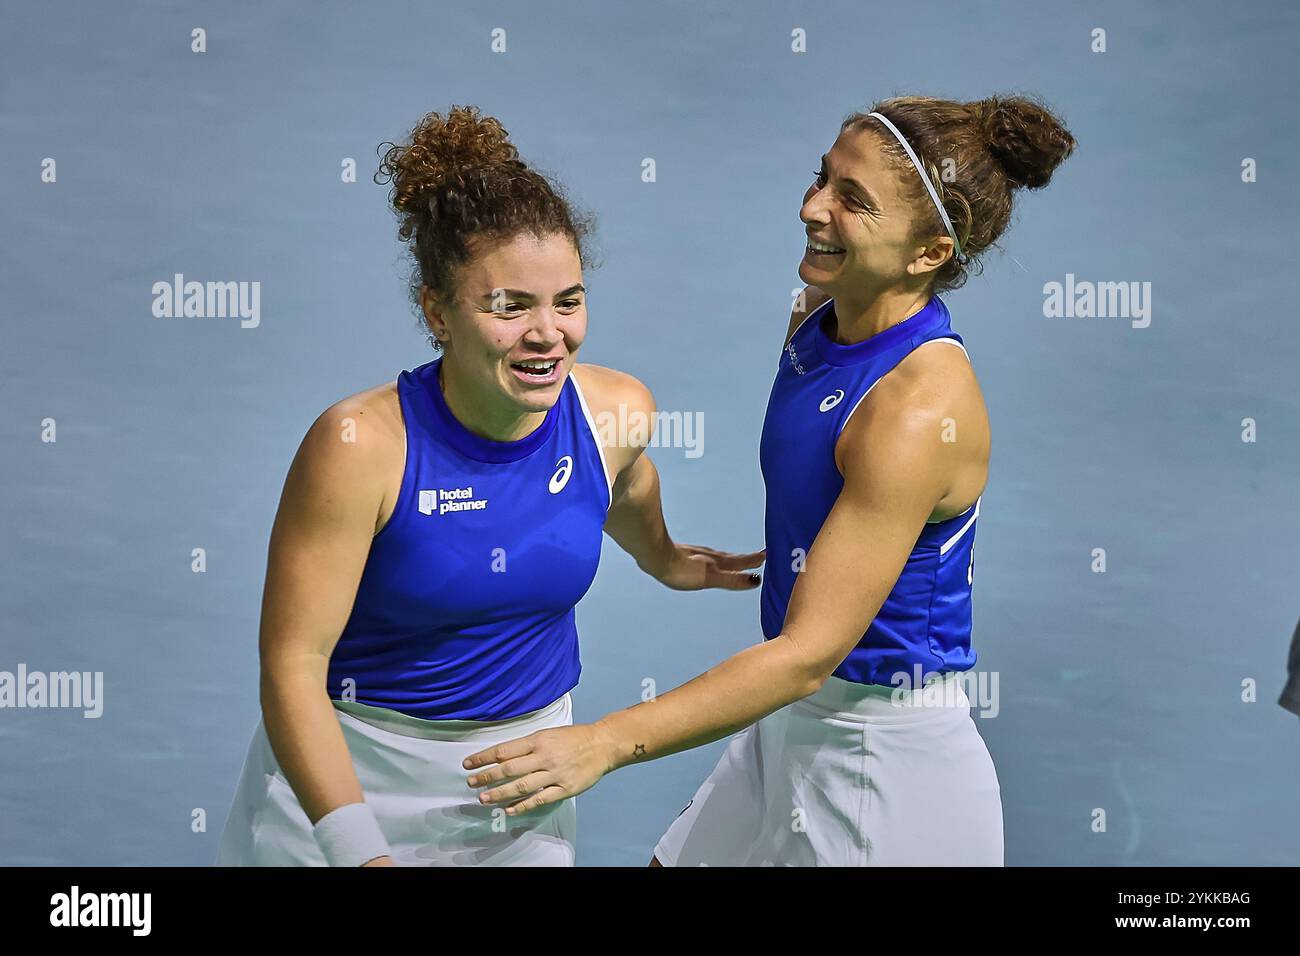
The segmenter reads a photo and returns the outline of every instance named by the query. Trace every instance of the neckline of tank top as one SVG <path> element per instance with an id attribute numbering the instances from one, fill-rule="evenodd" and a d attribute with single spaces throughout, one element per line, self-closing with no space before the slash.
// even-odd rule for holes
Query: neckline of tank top
<path id="1" fill-rule="evenodd" d="M 411 374 L 421 389 L 428 397 L 429 405 L 439 427 L 438 434 L 456 451 L 469 458 L 486 463 L 503 463 L 517 461 L 527 457 L 536 451 L 551 437 L 560 416 L 558 405 L 569 385 L 567 377 L 556 405 L 549 409 L 541 425 L 523 438 L 513 441 L 495 441 L 473 433 L 460 422 L 447 404 L 439 383 L 438 368 L 442 359 L 438 358 L 414 370 Z"/>
<path id="2" fill-rule="evenodd" d="M 818 354 L 828 364 L 834 366 L 848 366 L 866 362 L 918 335 L 927 333 L 948 323 L 950 317 L 946 307 L 938 295 L 933 295 L 924 307 L 917 313 L 861 342 L 846 345 L 835 342 L 824 330 L 823 324 L 833 311 L 834 300 L 828 300 L 826 312 L 813 322 L 813 340 Z"/>

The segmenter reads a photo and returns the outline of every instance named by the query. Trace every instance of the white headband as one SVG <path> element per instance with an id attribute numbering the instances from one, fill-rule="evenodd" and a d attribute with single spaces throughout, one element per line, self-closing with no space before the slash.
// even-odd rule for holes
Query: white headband
<path id="1" fill-rule="evenodd" d="M 955 254 L 959 256 L 961 252 L 961 246 L 949 217 L 929 177 L 923 169 L 917 156 L 901 133 L 888 118 L 878 112 L 870 112 L 869 116 L 877 118 L 889 129 L 906 152 L 919 174 L 934 204 L 938 210 L 949 235 L 953 239 L 955 246 Z"/>

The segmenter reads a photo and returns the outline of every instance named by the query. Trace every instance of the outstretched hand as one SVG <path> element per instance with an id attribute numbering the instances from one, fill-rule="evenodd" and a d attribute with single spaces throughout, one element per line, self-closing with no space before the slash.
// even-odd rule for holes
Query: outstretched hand
<path id="1" fill-rule="evenodd" d="M 478 795 L 480 803 L 488 805 L 506 805 L 506 813 L 512 816 L 573 797 L 589 788 L 614 767 L 611 745 L 596 725 L 579 724 L 546 729 L 478 751 L 463 761 L 464 769 L 477 771 L 468 778 L 468 785 L 476 788 L 494 784 L 501 784 Z"/>
<path id="2" fill-rule="evenodd" d="M 748 570 L 761 565 L 765 559 L 765 550 L 747 554 L 736 554 L 688 544 L 676 544 L 673 554 L 663 571 L 654 576 L 663 584 L 676 590 L 696 590 L 712 588 L 735 590 L 749 590 L 761 584 L 761 576 Z"/>

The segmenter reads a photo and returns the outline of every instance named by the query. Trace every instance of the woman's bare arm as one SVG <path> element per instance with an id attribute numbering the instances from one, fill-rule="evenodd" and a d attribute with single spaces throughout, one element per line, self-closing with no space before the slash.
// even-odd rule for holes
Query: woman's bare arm
<path id="1" fill-rule="evenodd" d="M 377 394 L 364 393 L 327 409 L 309 429 L 289 470 L 271 536 L 260 629 L 261 703 L 267 736 L 284 775 L 313 824 L 336 807 L 363 801 L 363 794 L 333 706 L 325 692 L 329 659 L 350 614 L 380 513 L 390 496 L 394 463 L 404 458 L 404 437 L 399 444 Z"/>
<path id="2" fill-rule="evenodd" d="M 509 803 L 511 815 L 580 793 L 608 771 L 626 764 L 661 757 L 717 740 L 820 688 L 860 639 L 894 585 L 926 521 L 980 452 L 973 444 L 943 442 L 944 422 L 951 417 L 968 420 L 983 408 L 965 360 L 956 349 L 936 349 L 909 357 L 875 389 L 843 434 L 838 450 L 846 483 L 809 551 L 805 568 L 794 588 L 781 635 L 739 652 L 697 678 L 649 702 L 607 715 L 595 724 L 543 731 L 472 755 L 464 765 L 472 771 L 471 786 L 497 785 L 479 796 L 484 803 Z"/>
<path id="3" fill-rule="evenodd" d="M 637 562 L 638 567 L 667 586 L 679 590 L 714 588 L 746 590 L 756 587 L 759 578 L 748 570 L 761 564 L 764 553 L 734 554 L 700 546 L 675 543 L 667 528 L 663 512 L 659 474 L 645 449 L 653 436 L 656 407 L 652 394 L 639 380 L 623 372 L 592 365 L 575 366 L 580 375 L 580 383 L 598 428 L 603 423 L 626 423 L 626 432 L 620 435 L 617 428 L 608 428 L 601 439 L 612 480 L 611 501 L 604 531 Z"/>

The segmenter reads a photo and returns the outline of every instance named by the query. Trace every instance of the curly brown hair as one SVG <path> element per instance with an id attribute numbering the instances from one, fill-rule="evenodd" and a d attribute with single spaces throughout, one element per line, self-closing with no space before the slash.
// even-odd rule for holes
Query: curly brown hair
<path id="1" fill-rule="evenodd" d="M 584 269 L 594 265 L 588 243 L 594 231 L 594 217 L 575 211 L 560 185 L 522 162 L 503 125 L 494 117 L 480 115 L 476 106 L 453 106 L 445 116 L 433 111 L 425 116 L 402 144 L 382 143 L 377 183 L 392 184 L 388 200 L 400 220 L 399 239 L 410 244 L 413 263 L 409 281 L 410 298 L 422 317 L 421 287 L 428 286 L 439 301 L 447 302 L 455 296 L 457 270 L 475 255 L 524 233 L 540 238 L 559 234 L 571 240 Z"/>
<path id="2" fill-rule="evenodd" d="M 1047 185 L 1055 169 L 1075 150 L 1076 139 L 1047 107 L 1027 95 L 995 96 L 967 103 L 925 96 L 901 96 L 882 100 L 865 112 L 854 113 L 844 120 L 840 129 L 870 129 L 875 131 L 891 167 L 901 172 L 906 196 L 916 208 L 914 239 L 919 242 L 947 232 L 935 206 L 901 144 L 870 112 L 880 112 L 898 128 L 920 159 L 951 220 L 962 249 L 961 257 L 951 256 L 933 275 L 931 292 L 937 294 L 962 287 L 973 267 L 979 273 L 981 253 L 994 246 L 1010 222 L 1015 188 L 1039 189 Z"/>

